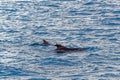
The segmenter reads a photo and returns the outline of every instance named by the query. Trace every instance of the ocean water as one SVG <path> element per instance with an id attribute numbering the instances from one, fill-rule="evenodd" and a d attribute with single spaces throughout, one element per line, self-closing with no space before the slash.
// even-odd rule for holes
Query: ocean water
<path id="1" fill-rule="evenodd" d="M 0 3 L 0 80 L 120 80 L 120 0 L 38 0 L 40 1 L 34 0 L 13 0 L 15 1 L 9 0 L 1 0 Z M 64 45 L 68 47 L 83 47 L 87 49 L 84 51 L 75 51 L 60 53 L 55 52 L 56 47 L 52 46 L 57 43 Z M 42 39 L 46 40 L 52 44 L 51 46 L 46 46 L 42 45 Z"/>

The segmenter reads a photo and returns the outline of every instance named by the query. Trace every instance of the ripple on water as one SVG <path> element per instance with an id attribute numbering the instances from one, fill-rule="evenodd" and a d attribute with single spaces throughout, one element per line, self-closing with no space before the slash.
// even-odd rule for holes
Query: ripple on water
<path id="1" fill-rule="evenodd" d="M 1 65 L 1 67 L 0 72 L 1 70 L 0 74 L 1 72 L 0 76 L 9 76 L 13 75 L 20 76 L 29 76 L 34 74 L 38 74 L 38 73 L 26 70 L 22 69 L 23 68 L 18 68 L 9 66 L 5 66 Z"/>
<path id="2" fill-rule="evenodd" d="M 52 79 L 42 78 L 32 78 L 30 79 L 27 80 L 50 80 Z"/>
<path id="3" fill-rule="evenodd" d="M 63 66 L 71 66 L 76 65 L 76 63 L 68 60 L 55 58 L 47 58 L 43 60 L 41 64 L 42 65 L 57 65 L 60 66 L 58 65 Z"/>

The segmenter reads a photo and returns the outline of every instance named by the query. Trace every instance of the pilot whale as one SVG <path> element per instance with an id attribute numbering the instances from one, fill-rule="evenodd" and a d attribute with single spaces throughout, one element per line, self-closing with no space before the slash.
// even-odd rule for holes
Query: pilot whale
<path id="1" fill-rule="evenodd" d="M 42 41 L 44 42 L 42 44 L 46 45 L 50 45 L 51 44 L 47 41 L 43 39 Z"/>
<path id="2" fill-rule="evenodd" d="M 84 48 L 69 48 L 64 46 L 60 44 L 56 44 L 55 46 L 57 47 L 56 50 L 61 51 L 84 51 L 86 49 Z"/>

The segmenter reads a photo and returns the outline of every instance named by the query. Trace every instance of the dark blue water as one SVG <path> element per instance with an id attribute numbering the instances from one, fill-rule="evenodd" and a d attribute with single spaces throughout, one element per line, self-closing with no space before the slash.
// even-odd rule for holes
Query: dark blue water
<path id="1" fill-rule="evenodd" d="M 120 1 L 118 0 L 79 0 L 60 0 L 30 1 L 20 1 L 0 1 L 0 80 L 119 80 L 120 78 Z M 42 39 L 46 39 L 48 41 L 52 44 L 56 44 L 57 43 L 62 44 L 68 47 L 83 47 L 87 48 L 86 50 L 81 52 L 79 51 L 75 51 L 60 53 L 55 52 L 55 46 L 46 46 L 42 45 Z"/>

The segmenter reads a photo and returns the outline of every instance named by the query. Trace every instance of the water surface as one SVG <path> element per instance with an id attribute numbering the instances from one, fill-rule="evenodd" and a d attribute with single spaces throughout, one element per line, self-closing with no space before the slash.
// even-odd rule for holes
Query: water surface
<path id="1" fill-rule="evenodd" d="M 0 59 L 0 80 L 119 80 L 120 76 L 120 1 L 118 0 L 88 0 L 54 0 L 36 1 L 32 1 L 0 1 Z M 61 53 L 56 53 L 55 46 L 46 46 L 42 45 L 42 39 L 46 39 L 48 41 L 52 44 L 56 44 L 57 43 L 62 44 L 68 47 L 84 47 L 88 49 L 82 52 L 78 51 Z"/>

